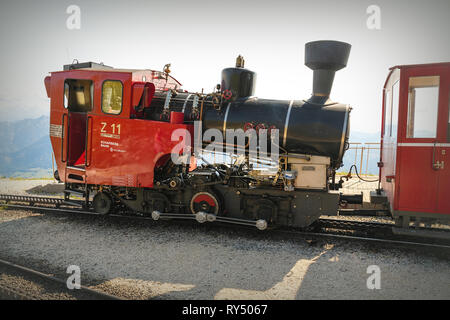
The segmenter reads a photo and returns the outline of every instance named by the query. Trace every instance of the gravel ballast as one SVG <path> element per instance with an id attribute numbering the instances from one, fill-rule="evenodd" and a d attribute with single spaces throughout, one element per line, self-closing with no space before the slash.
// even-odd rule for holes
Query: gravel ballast
<path id="1" fill-rule="evenodd" d="M 0 254 L 1 258 L 66 277 L 65 270 L 70 265 L 77 265 L 81 267 L 82 284 L 128 299 L 421 299 L 450 299 L 450 262 L 446 253 L 376 244 L 336 240 L 320 240 L 312 243 L 302 240 L 285 240 L 273 237 L 266 233 L 249 232 L 245 230 L 225 231 L 221 228 L 207 227 L 187 224 L 130 220 L 125 218 L 101 217 L 63 214 L 34 214 L 8 210 L 0 212 L 0 216 L 8 214 L 10 218 L 0 220 Z M 366 283 L 369 276 L 366 269 L 371 265 L 378 265 L 381 271 L 381 290 L 368 290 Z M 17 219 L 10 217 L 16 212 Z"/>
<path id="2" fill-rule="evenodd" d="M 276 237 L 267 232 L 225 229 L 208 224 L 202 225 L 191 223 L 134 220 L 123 218 L 69 214 L 45 213 L 14 210 L 4 210 L 0 209 L 0 258 L 47 273 L 51 273 L 62 279 L 67 278 L 66 270 L 69 265 L 80 266 L 82 284 L 127 299 L 450 299 L 450 255 L 448 251 L 352 241 L 325 239 L 310 241 Z M 52 182 L 8 182 L 0 182 L 0 193 L 15 193 Z M 381 273 L 381 289 L 367 289 L 368 268 L 371 264 L 378 266 Z"/>

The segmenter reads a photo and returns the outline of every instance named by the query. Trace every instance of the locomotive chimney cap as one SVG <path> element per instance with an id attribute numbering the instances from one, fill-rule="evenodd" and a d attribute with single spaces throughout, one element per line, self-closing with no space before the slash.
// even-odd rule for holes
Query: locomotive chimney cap
<path id="1" fill-rule="evenodd" d="M 337 71 L 345 67 L 346 67 L 350 53 L 351 45 L 347 43 L 338 41 L 326 40 L 320 40 L 322 41 L 317 41 L 306 43 L 305 48 L 305 65 L 314 70 L 321 69 L 332 70 Z"/>
<path id="2" fill-rule="evenodd" d="M 328 40 L 322 40 L 320 41 L 314 41 L 305 44 L 305 65 L 312 69 L 314 71 L 313 80 L 313 96 L 310 100 L 319 101 L 313 97 L 321 97 L 328 98 L 330 94 L 334 78 L 335 72 L 345 67 L 346 67 L 350 53 L 351 45 L 344 42 Z M 326 99 L 320 99 L 320 101 L 326 101 Z"/>

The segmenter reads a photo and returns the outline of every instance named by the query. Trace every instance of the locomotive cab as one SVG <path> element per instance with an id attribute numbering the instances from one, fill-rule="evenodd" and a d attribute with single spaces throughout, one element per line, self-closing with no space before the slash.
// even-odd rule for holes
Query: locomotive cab
<path id="1" fill-rule="evenodd" d="M 152 187 L 154 181 L 152 168 L 170 153 L 176 142 L 166 143 L 172 131 L 178 128 L 190 129 L 179 120 L 176 125 L 159 121 L 149 126 L 145 117 L 146 110 L 151 109 L 152 101 L 156 88 L 160 90 L 174 90 L 182 85 L 173 78 L 153 70 L 123 70 L 92 63 L 79 63 L 65 66 L 63 71 L 53 72 L 44 81 L 50 101 L 50 137 L 58 170 L 58 178 L 66 183 L 102 185 L 115 185 L 131 187 Z"/>

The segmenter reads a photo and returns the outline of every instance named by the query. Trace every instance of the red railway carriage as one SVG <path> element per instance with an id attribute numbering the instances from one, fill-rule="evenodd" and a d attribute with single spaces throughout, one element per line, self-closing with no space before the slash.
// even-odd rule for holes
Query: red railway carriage
<path id="1" fill-rule="evenodd" d="M 89 185 L 111 185 L 129 187 L 152 187 L 154 182 L 154 168 L 162 165 L 167 161 L 172 150 L 179 142 L 171 140 L 172 131 L 182 128 L 192 133 L 192 126 L 176 120 L 176 113 L 173 121 L 165 122 L 142 119 L 141 115 L 143 108 L 150 106 L 155 90 L 176 90 L 182 85 L 166 73 L 149 70 L 120 70 L 92 63 L 71 65 L 63 71 L 54 72 L 44 80 L 48 96 L 51 100 L 50 136 L 58 169 L 59 178 L 66 183 L 75 183 Z"/>
<path id="2" fill-rule="evenodd" d="M 380 183 L 388 198 L 391 211 L 399 223 L 408 226 L 412 216 L 417 221 L 424 218 L 450 218 L 450 86 L 450 63 L 437 63 L 435 64 L 409 65 L 396 66 L 392 68 L 384 87 L 380 171 Z"/>

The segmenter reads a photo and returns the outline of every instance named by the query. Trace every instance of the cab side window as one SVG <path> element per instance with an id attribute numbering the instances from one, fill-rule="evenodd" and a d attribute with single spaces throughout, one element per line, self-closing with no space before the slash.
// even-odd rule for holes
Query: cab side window
<path id="1" fill-rule="evenodd" d="M 121 81 L 113 80 L 107 80 L 103 82 L 102 89 L 102 111 L 107 114 L 112 114 L 116 115 L 121 113 L 122 109 L 122 105 L 123 85 Z"/>
<path id="2" fill-rule="evenodd" d="M 71 79 L 66 79 L 64 83 L 64 107 L 68 109 L 72 112 L 87 112 L 92 110 L 93 104 L 93 81 L 89 80 Z"/>

